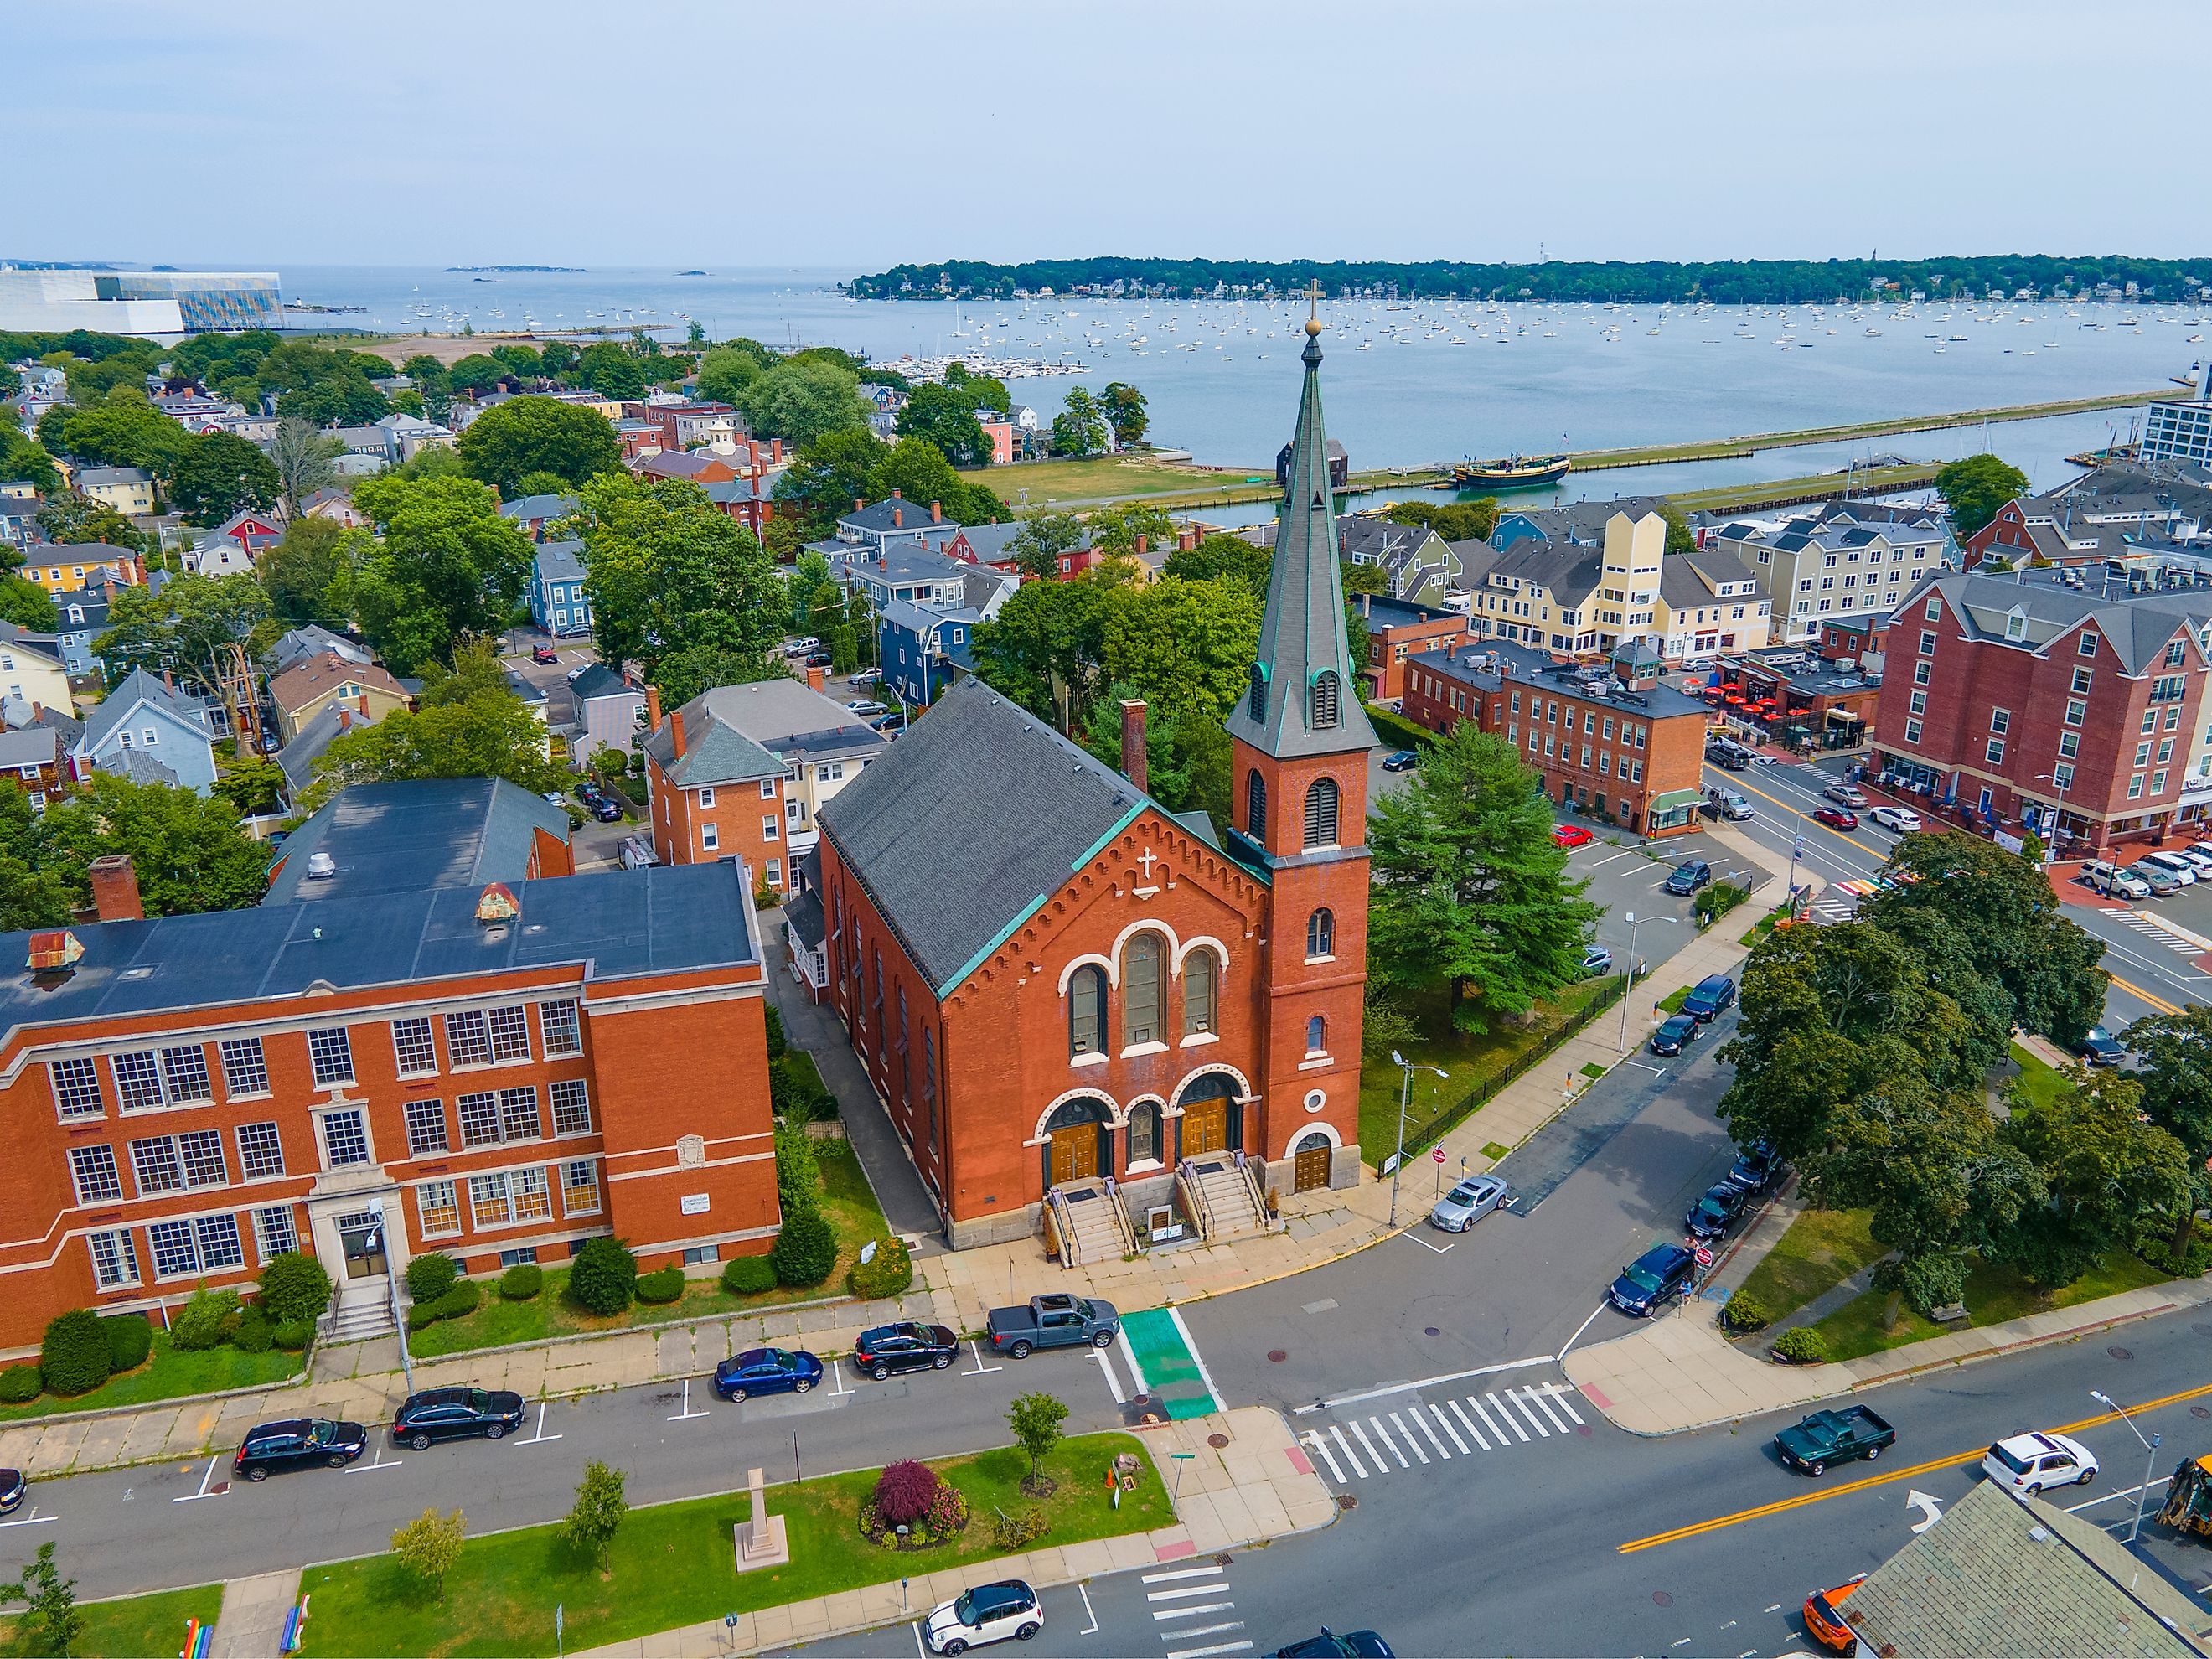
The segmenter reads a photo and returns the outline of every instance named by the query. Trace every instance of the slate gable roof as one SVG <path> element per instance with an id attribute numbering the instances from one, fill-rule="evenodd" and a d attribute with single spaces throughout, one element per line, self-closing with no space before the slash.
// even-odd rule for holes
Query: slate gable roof
<path id="1" fill-rule="evenodd" d="M 572 696 L 579 704 L 603 696 L 626 693 L 641 697 L 641 692 L 603 663 L 593 663 L 579 673 L 570 684 Z"/>
<path id="2" fill-rule="evenodd" d="M 949 516 L 933 521 L 928 503 L 888 496 L 861 509 L 839 515 L 839 526 L 878 533 L 899 533 L 926 529 L 945 530 L 962 527 L 958 521 Z M 902 521 L 895 526 L 895 517 Z"/>
<path id="3" fill-rule="evenodd" d="M 1972 637 L 2005 643 L 2007 617 L 2016 608 L 2027 617 L 2027 637 L 2013 644 L 2042 651 L 2081 628 L 2093 627 L 2118 656 L 2124 672 L 2143 672 L 2180 631 L 2199 642 L 2191 667 L 2205 660 L 2201 641 L 2212 621 L 2212 590 L 2194 589 L 2108 599 L 2045 581 L 2018 581 L 2008 576 L 1954 574 L 1925 581 L 1904 600 L 1897 615 L 1917 616 L 1929 592 L 1940 593 L 1945 603 L 1947 624 L 1964 623 Z"/>
<path id="4" fill-rule="evenodd" d="M 567 539 L 546 542 L 536 548 L 534 558 L 535 575 L 540 582 L 562 583 L 584 580 L 586 573 L 580 556 L 583 544 L 580 539 Z"/>
<path id="5" fill-rule="evenodd" d="M 759 744 L 722 720 L 711 718 L 702 697 L 684 707 L 646 740 L 646 748 L 671 784 L 678 788 L 691 788 L 783 775 L 786 763 Z M 686 738 L 683 755 L 675 753 L 673 725 L 680 718 Z"/>
<path id="6" fill-rule="evenodd" d="M 537 830 L 566 842 L 570 830 L 567 812 L 507 780 L 479 777 L 401 781 L 349 786 L 319 809 L 279 848 L 265 906 L 402 893 L 430 887 L 459 886 L 474 890 L 495 879 L 518 885 L 526 877 Z M 338 868 L 333 876 L 310 881 L 305 878 L 309 856 L 316 851 L 330 852 Z"/>
<path id="7" fill-rule="evenodd" d="M 985 954 L 1062 886 L 1098 846 L 1152 803 L 1125 778 L 980 681 L 970 678 L 957 683 L 939 703 L 819 811 L 821 827 L 916 965 L 941 997 L 950 992 Z"/>
<path id="8" fill-rule="evenodd" d="M 159 709 L 204 736 L 209 732 L 204 715 L 204 704 L 198 699 L 168 690 L 162 682 L 143 669 L 136 669 L 87 716 L 82 742 L 87 751 L 98 748 L 140 704 Z"/>
<path id="9" fill-rule="evenodd" d="M 521 497 L 500 505 L 496 510 L 501 517 L 526 522 L 556 520 L 576 512 L 580 499 L 575 495 L 541 494 Z"/>

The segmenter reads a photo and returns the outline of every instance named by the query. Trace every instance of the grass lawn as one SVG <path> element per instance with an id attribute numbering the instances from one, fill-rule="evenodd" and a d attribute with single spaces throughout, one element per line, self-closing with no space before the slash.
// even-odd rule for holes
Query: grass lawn
<path id="1" fill-rule="evenodd" d="M 1056 501 L 1097 502 L 1241 485 L 1250 477 L 1272 483 L 1272 468 L 1237 469 L 1202 468 L 1186 464 L 1157 462 L 1140 456 L 1114 456 L 1075 459 L 1057 459 L 970 470 L 962 476 L 987 486 L 1018 508 L 1025 510 Z"/>
<path id="2" fill-rule="evenodd" d="M 200 1352 L 177 1352 L 171 1347 L 168 1334 L 156 1324 L 149 1360 L 133 1371 L 112 1377 L 92 1392 L 68 1398 L 46 1394 L 27 1404 L 0 1407 L 0 1424 L 70 1412 L 147 1404 L 204 1393 L 276 1383 L 297 1374 L 305 1365 L 305 1356 L 273 1350 L 253 1355 L 227 1346 Z"/>
<path id="3" fill-rule="evenodd" d="M 2021 1094 L 2031 1104 L 2042 1105 L 2050 1103 L 2065 1092 L 2069 1085 L 2063 1074 L 2020 1044 L 2014 1043 L 2010 1048 L 2010 1056 L 2020 1069 L 2017 1085 Z"/>
<path id="4" fill-rule="evenodd" d="M 182 1648 L 186 1621 L 195 1617 L 211 1624 L 220 1611 L 223 1591 L 219 1584 L 80 1604 L 85 1628 L 70 1650 L 76 1659 L 146 1659 L 149 1656 L 174 1654 Z M 27 1621 L 17 1616 L 0 1620 L 0 1659 L 46 1653 L 48 1650 L 33 1640 Z"/>
<path id="5" fill-rule="evenodd" d="M 410 1336 L 410 1353 L 421 1359 L 570 1334 L 614 1331 L 682 1320 L 760 1312 L 786 1303 L 843 1293 L 846 1273 L 867 1241 L 888 1236 L 888 1224 L 848 1141 L 825 1139 L 816 1143 L 821 1173 L 821 1209 L 838 1237 L 838 1261 L 831 1277 L 821 1287 L 774 1290 L 757 1296 L 736 1297 L 723 1291 L 717 1279 L 692 1279 L 678 1302 L 656 1307 L 636 1303 L 623 1314 L 604 1319 L 581 1312 L 565 1299 L 567 1266 L 549 1266 L 540 1296 L 526 1303 L 506 1303 L 497 1297 L 494 1282 L 486 1283 L 486 1302 L 476 1313 L 434 1324 Z"/>
<path id="6" fill-rule="evenodd" d="M 899 1553 L 872 1543 L 857 1529 L 857 1510 L 873 1488 L 877 1471 L 861 1471 L 769 1488 L 769 1510 L 785 1517 L 793 1559 L 787 1566 L 738 1576 L 733 1569 L 733 1526 L 748 1514 L 744 1492 L 636 1510 L 623 1521 L 607 1578 L 561 1545 L 555 1527 L 538 1527 L 470 1541 L 437 1603 L 393 1556 L 378 1556 L 309 1571 L 301 1588 L 312 1595 L 311 1652 L 348 1659 L 381 1656 L 538 1656 L 554 1647 L 553 1607 L 563 1606 L 566 1645 L 578 1650 L 941 1569 L 985 1561 L 1000 1553 L 994 1540 L 994 1507 L 1010 1511 L 1030 1503 L 1018 1489 L 1028 1461 L 1018 1449 L 1006 1449 L 933 1464 L 967 1495 L 972 1520 L 957 1540 L 924 1550 Z M 1112 1433 L 1070 1438 L 1046 1462 L 1060 1489 L 1043 1503 L 1052 1523 L 1037 1548 L 1150 1529 L 1172 1520 L 1165 1491 L 1135 1437 Z M 1141 1461 L 1138 1490 L 1113 1509 L 1103 1486 L 1113 1455 L 1136 1450 Z"/>
<path id="7" fill-rule="evenodd" d="M 1421 1034 L 1400 1048 L 1407 1060 L 1419 1066 L 1443 1069 L 1449 1075 L 1440 1079 L 1429 1070 L 1414 1072 L 1406 1115 L 1407 1146 L 1420 1145 L 1423 1127 L 1553 1040 L 1577 1015 L 1601 996 L 1610 981 L 1595 978 L 1571 988 L 1553 1002 L 1539 1005 L 1538 1019 L 1525 1029 L 1498 1024 L 1482 1036 L 1466 1036 L 1450 1030 L 1443 993 L 1414 1002 L 1410 1009 Z M 1401 1073 L 1388 1063 L 1364 1067 L 1359 1100 L 1360 1144 L 1366 1159 L 1378 1165 L 1397 1149 Z"/>
<path id="8" fill-rule="evenodd" d="M 1689 993 L 1693 987 L 1684 985 L 1659 1000 L 1658 1006 L 1666 1012 L 1670 1014 L 1680 1012 Z"/>
<path id="9" fill-rule="evenodd" d="M 1962 1299 L 1971 1313 L 1967 1324 L 1983 1328 L 2036 1312 L 2063 1308 L 2163 1282 L 2169 1276 L 2128 1251 L 2116 1250 L 2081 1280 L 2046 1297 L 2028 1284 L 2011 1267 L 1981 1261 L 1969 1273 Z M 1942 1334 L 1947 1329 L 1921 1317 L 1908 1306 L 1902 1309 L 1897 1330 L 1886 1332 L 1881 1326 L 1887 1293 L 1869 1290 L 1813 1327 L 1827 1339 L 1830 1359 L 1843 1360 L 1899 1347 Z"/>
<path id="10" fill-rule="evenodd" d="M 1870 1212 L 1863 1210 L 1831 1211 L 1808 1209 L 1802 1212 L 1768 1255 L 1754 1267 L 1741 1289 L 1765 1309 L 1771 1320 L 1778 1321 L 1887 1254 L 1885 1247 L 1875 1242 L 1868 1231 Z"/>

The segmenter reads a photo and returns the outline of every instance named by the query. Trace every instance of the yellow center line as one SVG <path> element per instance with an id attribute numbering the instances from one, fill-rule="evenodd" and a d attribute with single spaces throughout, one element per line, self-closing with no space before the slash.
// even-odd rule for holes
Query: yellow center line
<path id="1" fill-rule="evenodd" d="M 2106 969 L 2113 982 L 2153 1007 L 2165 1013 L 2178 1015 L 2184 1011 L 2179 1006 Z"/>
<path id="2" fill-rule="evenodd" d="M 1929 1473 L 1980 1462 L 1986 1451 L 1986 1446 L 1905 1467 L 1888 1468 L 1881 1474 L 1831 1486 L 1624 1543 L 1617 1547 L 1617 1553 L 1632 1553 Z M 2132 1408 L 2137 1415 L 2212 1395 L 2212 1383 L 2142 1403 Z M 2048 1432 L 2068 1434 L 2121 1420 L 2115 1411 L 2063 1425 Z"/>

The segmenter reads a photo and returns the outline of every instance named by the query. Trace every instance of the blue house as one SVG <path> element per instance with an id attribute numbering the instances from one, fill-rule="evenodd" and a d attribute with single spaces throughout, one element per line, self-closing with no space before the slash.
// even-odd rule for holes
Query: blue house
<path id="1" fill-rule="evenodd" d="M 171 781 L 206 796 L 217 776 L 208 709 L 201 700 L 168 689 L 162 682 L 142 669 L 135 670 L 88 716 L 73 754 L 97 769 L 148 781 Z"/>
<path id="2" fill-rule="evenodd" d="M 963 580 L 951 592 L 940 590 L 933 597 L 888 596 L 877 606 L 877 640 L 883 685 L 910 708 L 928 706 L 974 669 L 973 644 L 975 627 L 994 618 L 1020 585 L 1017 577 L 980 567 L 962 567 Z"/>
<path id="3" fill-rule="evenodd" d="M 570 539 L 546 542 L 537 549 L 529 600 L 533 618 L 538 628 L 558 637 L 589 633 L 592 623 L 591 608 L 586 592 L 581 541 Z"/>

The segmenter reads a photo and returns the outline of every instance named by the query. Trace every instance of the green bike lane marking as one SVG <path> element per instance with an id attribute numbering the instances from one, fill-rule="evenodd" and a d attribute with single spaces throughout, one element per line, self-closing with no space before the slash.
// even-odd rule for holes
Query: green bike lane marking
<path id="1" fill-rule="evenodd" d="M 1121 1317 L 1121 1340 L 1139 1386 L 1158 1401 L 1170 1419 L 1178 1420 L 1204 1415 L 1224 1409 L 1187 1328 L 1172 1308 L 1129 1313 Z"/>

